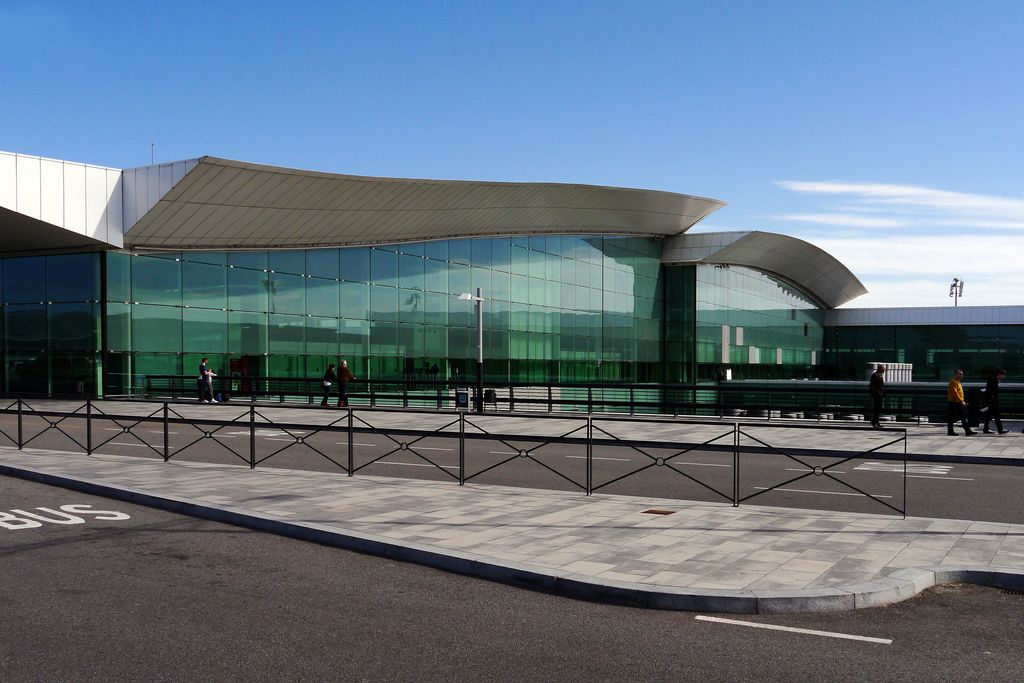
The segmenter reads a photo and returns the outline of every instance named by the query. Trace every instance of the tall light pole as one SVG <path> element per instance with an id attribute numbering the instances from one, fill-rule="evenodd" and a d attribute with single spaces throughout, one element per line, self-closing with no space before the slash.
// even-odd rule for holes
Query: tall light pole
<path id="1" fill-rule="evenodd" d="M 477 288 L 475 296 L 470 293 L 463 293 L 458 296 L 458 300 L 472 300 L 476 302 L 477 324 L 478 348 L 476 389 L 476 412 L 482 413 L 484 404 L 483 401 L 483 304 L 484 298 L 482 294 L 482 288 Z"/>
<path id="2" fill-rule="evenodd" d="M 964 281 L 958 278 L 954 277 L 951 284 L 949 294 L 950 297 L 954 298 L 954 306 L 957 307 L 958 298 L 963 296 Z"/>

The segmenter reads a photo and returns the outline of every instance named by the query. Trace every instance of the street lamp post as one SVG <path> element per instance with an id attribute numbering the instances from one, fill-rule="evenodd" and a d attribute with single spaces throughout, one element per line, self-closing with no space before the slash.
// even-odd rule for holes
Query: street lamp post
<path id="1" fill-rule="evenodd" d="M 482 413 L 484 404 L 483 399 L 483 304 L 484 298 L 482 294 L 482 288 L 477 288 L 475 297 L 472 293 L 463 293 L 458 296 L 459 300 L 472 300 L 476 302 L 478 349 L 476 387 L 476 413 Z"/>

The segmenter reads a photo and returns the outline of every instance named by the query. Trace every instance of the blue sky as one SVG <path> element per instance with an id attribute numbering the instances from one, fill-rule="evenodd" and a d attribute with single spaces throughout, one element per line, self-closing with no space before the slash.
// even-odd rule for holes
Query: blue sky
<path id="1" fill-rule="evenodd" d="M 1017 2 L 187 2 L 39 2 L 0 0 L 0 93 L 0 149 L 118 167 L 148 165 L 153 140 L 158 162 L 207 155 L 316 170 L 387 176 L 594 183 L 660 189 L 723 199 L 730 204 L 701 224 L 701 230 L 768 230 L 807 239 L 838 256 L 871 290 L 850 306 L 949 305 L 948 286 L 954 275 L 966 281 L 964 305 L 1024 304 L 1024 3 Z"/>

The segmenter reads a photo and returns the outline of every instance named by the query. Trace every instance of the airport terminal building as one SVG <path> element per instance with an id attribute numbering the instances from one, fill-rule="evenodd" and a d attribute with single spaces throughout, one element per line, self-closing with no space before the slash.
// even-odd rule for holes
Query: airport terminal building
<path id="1" fill-rule="evenodd" d="M 662 191 L 547 183 L 506 183 L 361 177 L 267 166 L 207 157 L 126 170 L 0 152 L 0 385 L 3 393 L 117 395 L 140 391 L 147 375 L 192 375 L 204 355 L 221 375 L 319 378 L 328 364 L 344 357 L 361 379 L 459 379 L 475 373 L 477 352 L 475 304 L 458 296 L 480 290 L 484 299 L 484 372 L 489 382 L 716 382 L 722 379 L 779 379 L 836 377 L 863 362 L 847 353 L 863 339 L 851 330 L 874 319 L 844 320 L 837 307 L 866 292 L 855 276 L 831 255 L 799 239 L 765 232 L 691 233 L 690 229 L 724 202 Z M 1024 318 L 1003 330 L 1018 346 L 994 352 L 1019 358 Z"/>

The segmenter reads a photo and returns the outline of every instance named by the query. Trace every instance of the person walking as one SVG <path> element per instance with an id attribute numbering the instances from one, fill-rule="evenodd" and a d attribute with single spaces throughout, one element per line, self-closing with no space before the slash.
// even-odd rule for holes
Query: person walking
<path id="1" fill-rule="evenodd" d="M 872 402 L 871 425 L 873 429 L 881 429 L 880 418 L 882 407 L 882 403 L 885 392 L 885 388 L 884 375 L 887 369 L 884 364 L 879 364 L 870 378 L 869 383 L 869 390 Z"/>
<path id="2" fill-rule="evenodd" d="M 1006 373 L 1002 369 L 996 368 L 988 379 L 986 385 L 985 395 L 988 406 L 988 411 L 985 418 L 983 432 L 987 434 L 992 432 L 989 428 L 990 422 L 994 420 L 998 434 L 1002 435 L 1008 431 L 1003 429 L 1001 418 L 999 398 L 999 386 L 1001 381 L 1006 378 Z"/>
<path id="3" fill-rule="evenodd" d="M 337 383 L 337 375 L 335 371 L 335 364 L 331 363 L 325 372 L 322 380 L 323 394 L 323 398 L 321 404 L 322 407 L 327 407 L 332 384 Z"/>
<path id="4" fill-rule="evenodd" d="M 212 383 L 212 379 L 217 374 L 208 368 L 208 357 L 202 357 L 199 369 L 199 380 L 200 382 L 199 401 L 210 403 L 217 402 L 213 394 Z"/>
<path id="5" fill-rule="evenodd" d="M 354 374 L 350 371 L 346 360 L 341 360 L 338 372 L 339 396 L 338 403 L 338 407 L 343 407 L 348 406 L 347 389 L 347 385 L 349 381 L 355 379 Z"/>
<path id="6" fill-rule="evenodd" d="M 947 397 L 947 435 L 956 436 L 953 424 L 958 418 L 964 430 L 964 435 L 969 436 L 976 434 L 969 427 L 967 419 L 966 405 L 962 384 L 964 373 L 963 369 L 957 369 L 953 378 L 948 382 Z"/>

